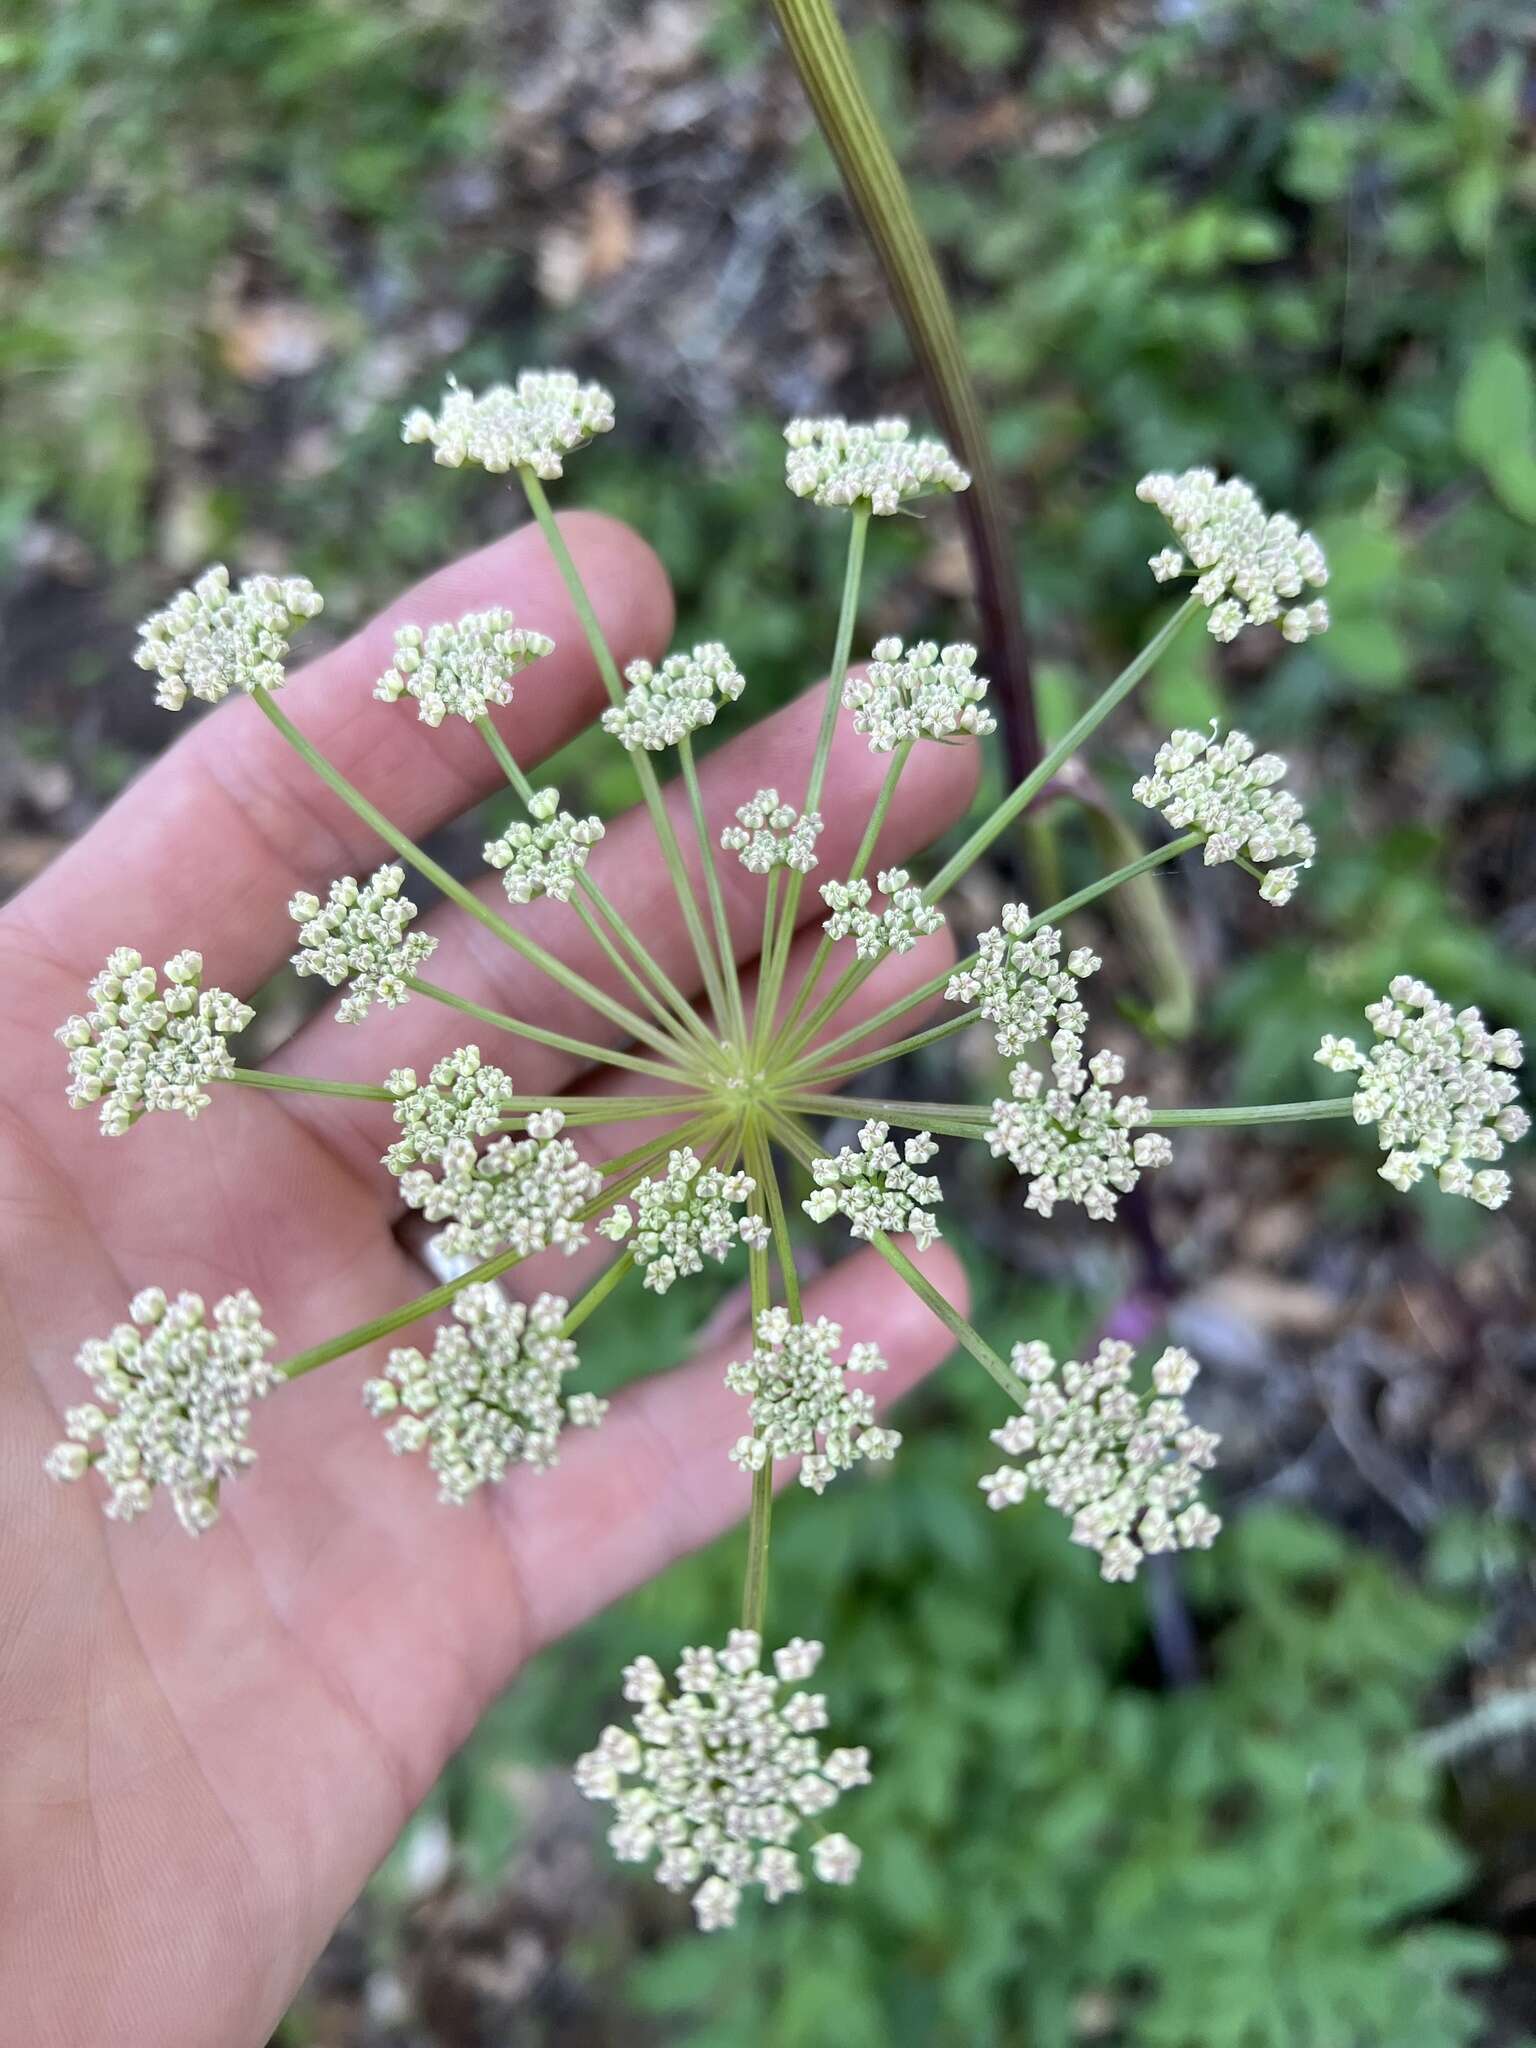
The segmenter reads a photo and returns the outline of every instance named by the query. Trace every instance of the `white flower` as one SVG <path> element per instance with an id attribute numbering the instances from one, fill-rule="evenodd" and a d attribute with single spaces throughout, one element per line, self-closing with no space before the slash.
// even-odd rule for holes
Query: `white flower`
<path id="1" fill-rule="evenodd" d="M 532 662 L 553 652 L 554 642 L 545 635 L 516 627 L 512 611 L 498 607 L 423 629 L 411 623 L 396 629 L 394 663 L 375 685 L 374 697 L 391 704 L 407 693 L 418 703 L 418 720 L 436 729 L 450 713 L 471 722 L 513 700 L 512 678 Z"/>
<path id="2" fill-rule="evenodd" d="M 1164 472 L 1145 475 L 1135 489 L 1139 499 L 1157 506 L 1171 525 L 1198 576 L 1194 592 L 1210 610 L 1208 629 L 1218 640 L 1231 641 L 1246 626 L 1279 621 L 1284 638 L 1297 643 L 1328 629 L 1328 607 L 1320 600 L 1284 608 L 1308 587 L 1320 588 L 1329 580 L 1326 560 L 1320 544 L 1287 514 L 1268 515 L 1251 487 L 1241 477 L 1219 482 L 1214 471 L 1200 468 L 1176 476 Z M 1177 550 L 1167 549 L 1149 559 L 1153 575 L 1161 583 L 1184 572 L 1185 562 Z"/>
<path id="3" fill-rule="evenodd" d="M 1276 786 L 1287 771 L 1285 761 L 1273 753 L 1256 756 L 1252 740 L 1236 729 L 1220 740 L 1213 725 L 1211 734 L 1181 728 L 1159 747 L 1152 773 L 1134 783 L 1132 795 L 1146 807 L 1159 810 L 1177 831 L 1195 830 L 1205 835 L 1204 860 L 1209 866 L 1246 856 L 1252 863 L 1269 867 L 1260 894 L 1268 902 L 1284 904 L 1294 891 L 1298 870 L 1311 865 L 1317 846 L 1296 796 Z"/>
<path id="4" fill-rule="evenodd" d="M 904 954 L 915 946 L 919 937 L 938 931 L 945 922 L 942 912 L 925 902 L 922 890 L 912 884 L 907 870 L 892 868 L 878 874 L 878 890 L 888 900 L 882 910 L 869 909 L 873 892 L 867 879 L 823 883 L 820 892 L 831 910 L 822 927 L 830 941 L 852 936 L 859 959 L 874 961 L 889 953 Z"/>
<path id="5" fill-rule="evenodd" d="M 1149 1115 L 1146 1097 L 1113 1094 L 1125 1074 L 1120 1056 L 1102 1050 L 1083 1066 L 1080 1036 L 1063 1028 L 1052 1041 L 1052 1085 L 1047 1087 L 1043 1073 L 1023 1062 L 1010 1073 L 1011 1098 L 994 1100 L 986 1138 L 993 1156 L 1006 1156 L 1017 1171 L 1030 1179 L 1024 1207 L 1049 1217 L 1058 1201 L 1081 1204 L 1092 1219 L 1106 1221 L 1115 1216 L 1119 1196 L 1134 1188 L 1142 1171 L 1167 1164 L 1173 1155 L 1167 1138 L 1153 1133 L 1132 1136 Z"/>
<path id="6" fill-rule="evenodd" d="M 1467 1197 L 1492 1210 L 1502 1205 L 1510 1193 L 1508 1173 L 1492 1168 L 1506 1146 L 1523 1137 L 1531 1124 L 1509 1071 L 1522 1065 L 1522 1042 L 1512 1029 L 1489 1032 L 1477 1007 L 1455 1012 L 1424 982 L 1403 974 L 1392 979 L 1387 996 L 1365 1009 L 1378 1042 L 1363 1053 L 1351 1038 L 1324 1037 L 1315 1059 L 1332 1071 L 1359 1074 L 1352 1106 L 1356 1123 L 1377 1125 L 1379 1143 L 1389 1156 L 1379 1173 L 1402 1191 L 1431 1170 L 1444 1193 Z"/>
<path id="7" fill-rule="evenodd" d="M 201 989 L 202 955 L 184 950 L 164 963 L 165 987 L 135 949 L 116 948 L 87 989 L 91 1007 L 84 1015 L 72 1015 L 53 1035 L 70 1050 L 68 1099 L 72 1107 L 99 1102 L 101 1128 L 106 1135 L 123 1135 L 145 1112 L 176 1111 L 193 1118 L 210 1103 L 205 1084 L 229 1076 L 236 1066 L 225 1036 L 246 1029 L 255 1012 L 221 988 Z"/>
<path id="8" fill-rule="evenodd" d="M 751 1433 L 738 1439 L 729 1456 L 746 1469 L 757 1470 L 779 1457 L 801 1457 L 800 1482 L 819 1495 L 836 1472 L 849 1468 L 857 1457 L 888 1458 L 901 1441 L 898 1433 L 874 1427 L 875 1401 L 866 1391 L 848 1387 L 846 1375 L 885 1371 L 886 1362 L 875 1345 L 853 1344 L 844 1363 L 837 1362 L 842 1327 L 821 1316 L 811 1323 L 793 1322 L 783 1307 L 761 1311 L 756 1320 L 756 1344 L 747 1361 L 730 1364 L 725 1375 L 727 1387 L 750 1400 Z"/>
<path id="9" fill-rule="evenodd" d="M 215 564 L 195 584 L 177 594 L 168 607 L 144 620 L 134 658 L 137 666 L 160 676 L 155 702 L 165 709 L 180 710 L 189 696 L 215 704 L 231 692 L 274 691 L 284 686 L 289 633 L 322 610 L 323 600 L 306 578 L 248 577 L 232 592 L 227 567 Z"/>
<path id="10" fill-rule="evenodd" d="M 921 642 L 904 651 L 900 638 L 890 637 L 877 642 L 867 671 L 847 677 L 842 701 L 852 711 L 855 730 L 869 738 L 872 752 L 887 753 L 904 741 L 926 738 L 945 740 L 964 735 L 982 737 L 996 730 L 996 721 L 982 701 L 989 686 L 987 680 L 973 673 L 978 650 L 970 644 L 956 643 L 939 648 L 934 642 Z"/>
<path id="11" fill-rule="evenodd" d="M 332 882 L 324 907 L 312 892 L 296 892 L 288 907 L 290 917 L 300 926 L 301 949 L 290 958 L 299 976 L 317 975 L 334 988 L 350 982 L 350 992 L 336 1009 L 337 1021 L 360 1024 L 376 1001 L 392 1009 L 410 999 L 409 983 L 438 945 L 435 937 L 407 930 L 417 913 L 416 904 L 402 894 L 403 868 L 391 863 L 378 868 L 365 884 L 348 875 Z"/>
<path id="12" fill-rule="evenodd" d="M 399 1187 L 403 1201 L 431 1221 L 447 1223 L 438 1243 L 449 1257 L 482 1260 L 507 1247 L 522 1259 L 554 1245 L 571 1255 L 587 1241 L 581 1222 L 601 1194 L 602 1177 L 561 1134 L 565 1120 L 559 1111 L 547 1110 L 530 1117 L 525 1138 L 499 1137 L 478 1156 L 471 1138 L 450 1139 L 439 1154 L 437 1175 L 420 1168 L 401 1175 Z"/>
<path id="13" fill-rule="evenodd" d="M 478 1048 L 471 1044 L 457 1049 L 434 1064 L 427 1083 L 419 1083 L 413 1068 L 392 1070 L 385 1084 L 394 1100 L 393 1116 L 405 1134 L 391 1144 L 380 1162 L 396 1176 L 417 1165 L 438 1160 L 451 1142 L 488 1136 L 512 1113 L 508 1105 L 515 1094 L 513 1079 L 500 1068 L 484 1062 Z"/>
<path id="14" fill-rule="evenodd" d="M 1060 960 L 1062 934 L 1048 923 L 1029 933 L 1030 911 L 1024 903 L 1005 904 L 1001 924 L 978 935 L 976 957 L 958 968 L 945 989 L 946 1000 L 975 1005 L 983 1018 L 994 1025 L 997 1046 L 1004 1058 L 1017 1059 L 1031 1044 L 1063 1029 L 1081 1038 L 1089 1021 L 1077 985 L 1097 971 L 1102 962 L 1088 947 L 1073 949 L 1063 966 Z"/>
<path id="15" fill-rule="evenodd" d="M 500 1481 L 511 1464 L 521 1463 L 543 1471 L 556 1462 L 563 1426 L 595 1426 L 609 1405 L 589 1394 L 562 1398 L 562 1381 L 580 1364 L 576 1345 L 561 1333 L 570 1307 L 563 1297 L 542 1293 L 531 1305 L 511 1301 L 494 1282 L 465 1288 L 452 1302 L 453 1321 L 438 1326 L 429 1358 L 413 1347 L 391 1350 L 383 1377 L 366 1381 L 362 1397 L 373 1415 L 393 1418 L 385 1439 L 398 1455 L 425 1451 L 444 1503 L 464 1505 L 479 1486 Z"/>
<path id="16" fill-rule="evenodd" d="M 632 661 L 624 671 L 629 688 L 623 705 L 604 711 L 601 725 L 629 751 L 658 751 L 678 743 L 715 719 L 720 701 L 739 699 L 746 682 L 722 642 L 696 644 L 690 653 L 677 652 L 667 657 L 659 670 L 645 660 Z"/>
<path id="17" fill-rule="evenodd" d="M 821 1655 L 821 1645 L 797 1639 L 773 1659 L 775 1672 L 761 1668 L 762 1641 L 754 1632 L 736 1629 L 723 1650 L 685 1649 L 669 1691 L 652 1659 L 639 1659 L 625 1671 L 625 1697 L 638 1705 L 631 1731 L 611 1724 L 575 1767 L 574 1780 L 585 1797 L 613 1804 L 615 1819 L 607 1838 L 619 1861 L 654 1862 L 656 1882 L 674 1892 L 690 1892 L 698 1925 L 706 1932 L 733 1925 L 744 1891 L 757 1885 L 771 1904 L 804 1888 L 798 1860 L 791 1846 L 808 1820 L 832 1808 L 845 1791 L 870 1782 L 867 1749 L 834 1749 L 823 1759 L 816 1737 L 826 1723 L 825 1700 L 798 1692 L 782 1699 L 781 1686 L 807 1674 Z M 843 1835 L 828 1833 L 811 1846 L 812 1869 L 822 1882 L 848 1884 L 858 1871 L 859 1851 Z"/>
<path id="18" fill-rule="evenodd" d="M 408 414 L 402 424 L 402 439 L 409 443 L 433 443 L 436 463 L 457 467 L 469 462 L 496 474 L 524 466 L 546 481 L 563 475 L 563 458 L 615 425 L 612 394 L 596 383 L 581 384 L 572 371 L 521 371 L 515 386 L 493 385 L 477 396 L 450 379 L 438 416 L 421 407 Z"/>
<path id="19" fill-rule="evenodd" d="M 1145 1554 L 1210 1546 L 1222 1524 L 1197 1497 L 1201 1473 L 1212 1467 L 1220 1439 L 1192 1423 L 1182 1403 L 1200 1368 L 1186 1350 L 1170 1346 L 1153 1366 L 1151 1391 L 1139 1394 L 1130 1384 L 1133 1346 L 1105 1339 L 1090 1362 L 1068 1361 L 1060 1370 L 1044 1342 L 1014 1345 L 1012 1367 L 1031 1389 L 1020 1411 L 990 1435 L 1007 1457 L 1027 1460 L 1022 1467 L 1006 1464 L 977 1482 L 994 1510 L 1017 1504 L 1033 1491 L 1042 1494 L 1051 1506 L 1072 1517 L 1072 1540 L 1098 1551 L 1104 1579 L 1131 1580 Z"/>
<path id="20" fill-rule="evenodd" d="M 736 824 L 721 830 L 720 847 L 736 854 L 748 872 L 762 876 L 781 866 L 806 875 L 816 864 L 815 843 L 823 829 L 823 817 L 818 811 L 803 816 L 789 803 L 781 801 L 775 788 L 762 789 L 736 810 Z"/>
<path id="21" fill-rule="evenodd" d="M 548 787 L 533 793 L 528 821 L 513 821 L 500 836 L 485 843 L 482 856 L 491 867 L 500 871 L 509 901 L 524 905 L 541 896 L 569 902 L 581 871 L 586 868 L 592 847 L 604 837 L 604 825 L 596 815 L 581 819 L 559 808 L 559 790 Z"/>
<path id="22" fill-rule="evenodd" d="M 899 418 L 880 419 L 870 424 L 851 424 L 841 417 L 817 419 L 796 418 L 783 429 L 789 451 L 786 458 L 786 481 L 793 494 L 827 507 L 866 505 L 876 515 L 891 515 L 913 498 L 936 491 L 964 491 L 972 481 L 941 441 L 933 438 L 909 440 L 909 422 Z"/>
<path id="23" fill-rule="evenodd" d="M 910 1233 L 924 1250 L 942 1234 L 930 1209 L 944 1198 L 937 1178 L 916 1171 L 936 1155 L 938 1147 L 927 1131 L 908 1138 L 900 1150 L 890 1140 L 888 1123 L 870 1120 L 860 1130 L 857 1149 L 845 1146 L 837 1155 L 815 1160 L 811 1168 L 817 1191 L 801 1204 L 813 1221 L 824 1222 L 837 1213 L 847 1218 L 853 1237 L 870 1240 L 877 1232 Z"/>
<path id="24" fill-rule="evenodd" d="M 643 1272 L 643 1285 L 664 1295 L 678 1278 L 702 1271 L 705 1256 L 722 1262 L 735 1245 L 760 1233 L 744 1226 L 757 1223 L 736 1213 L 755 1193 L 756 1183 L 750 1176 L 705 1166 L 689 1146 L 670 1152 L 664 1176 L 643 1178 L 632 1192 L 635 1214 L 622 1204 L 598 1225 L 599 1232 L 617 1242 L 630 1238 L 629 1249 Z"/>
<path id="25" fill-rule="evenodd" d="M 156 1488 L 166 1488 L 183 1527 L 195 1536 L 217 1520 L 219 1481 L 247 1469 L 257 1455 L 246 1442 L 252 1404 L 282 1383 L 282 1374 L 268 1361 L 275 1339 L 262 1325 L 260 1304 L 245 1290 L 218 1300 L 209 1321 L 202 1297 L 186 1291 L 169 1301 L 162 1289 L 146 1288 L 129 1304 L 129 1319 L 106 1338 L 85 1342 L 74 1361 L 92 1382 L 95 1399 L 65 1413 L 66 1440 L 52 1450 L 45 1467 L 54 1479 L 72 1481 L 94 1468 L 110 1488 L 105 1510 L 109 1517 L 130 1520 L 149 1508 Z"/>

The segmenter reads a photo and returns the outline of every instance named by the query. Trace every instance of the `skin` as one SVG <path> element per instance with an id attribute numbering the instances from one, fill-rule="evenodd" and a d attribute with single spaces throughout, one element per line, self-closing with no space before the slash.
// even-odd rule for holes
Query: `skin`
<path id="1" fill-rule="evenodd" d="M 401 1213 L 378 1159 L 391 1131 L 387 1108 L 222 1088 L 197 1122 L 157 1115 L 112 1141 L 64 1101 L 65 1054 L 51 1037 L 113 945 L 133 944 L 155 965 L 188 944 L 204 952 L 206 982 L 249 995 L 293 949 L 287 897 L 385 857 L 242 698 L 198 720 L 85 837 L 0 914 L 5 1059 L 0 1064 L 0 2003 L 8 2036 L 33 2048 L 232 2048 L 264 2042 L 329 1934 L 474 1720 L 536 1649 L 745 1513 L 747 1483 L 724 1455 L 742 1420 L 720 1377 L 740 1338 L 728 1331 L 679 1371 L 637 1380 L 546 1476 L 520 1471 L 464 1509 L 440 1507 L 422 1459 L 391 1458 L 357 1391 L 387 1347 L 338 1361 L 257 1408 L 254 1469 L 226 1487 L 220 1524 L 194 1544 L 163 1503 L 128 1527 L 104 1519 L 100 1485 L 54 1486 L 41 1468 L 65 1407 L 88 1392 L 72 1361 L 82 1339 L 109 1331 L 140 1286 L 256 1292 L 284 1356 L 422 1292 L 428 1282 L 396 1232 Z M 478 735 L 453 721 L 434 734 L 370 697 L 399 625 L 502 601 L 558 642 L 497 722 L 526 769 L 596 714 L 602 694 L 542 540 L 530 527 L 442 571 L 290 683 L 284 707 L 344 772 L 417 838 L 493 788 L 498 775 Z M 293 1071 L 373 1081 L 475 1037 L 525 1092 L 612 1085 L 420 1000 L 347 1031 L 322 1013 L 273 1058 Z M 673 610 L 662 568 L 633 533 L 590 514 L 562 522 L 620 662 L 666 651 Z M 948 1352 L 943 1328 L 867 1252 L 818 1277 L 804 1304 L 880 1344 L 892 1364 L 880 1392 L 893 1399 Z M 453 912 L 429 974 L 458 992 L 591 1039 L 605 1029 Z M 709 813 L 717 822 L 760 785 L 801 786 L 820 705 L 817 690 L 707 762 Z M 593 868 L 684 988 L 697 974 L 643 823 L 612 827 Z M 971 748 L 915 755 L 878 854 L 883 863 L 912 853 L 961 812 L 971 793 Z M 833 763 L 824 873 L 848 861 L 883 767 L 845 728 Z M 545 903 L 513 915 L 595 981 L 614 981 L 569 912 Z M 943 933 L 866 984 L 870 1012 L 944 963 Z M 600 1266 L 602 1246 L 513 1278 L 575 1296 Z M 730 862 L 724 871 L 744 961 L 755 943 L 761 889 Z M 964 1297 L 957 1263 L 939 1246 L 922 1263 L 951 1300 Z M 815 1632 L 816 1617 L 772 1614 L 769 1633 Z M 622 1151 L 646 1132 L 621 1125 L 588 1135 Z"/>

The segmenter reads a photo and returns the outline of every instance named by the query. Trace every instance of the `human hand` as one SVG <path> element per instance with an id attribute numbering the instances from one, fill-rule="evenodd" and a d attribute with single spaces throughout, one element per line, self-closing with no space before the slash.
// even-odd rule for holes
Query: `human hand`
<path id="1" fill-rule="evenodd" d="M 231 2048 L 264 2042 L 317 1951 L 480 1711 L 534 1650 L 744 1513 L 749 1483 L 724 1455 L 742 1420 L 721 1373 L 740 1345 L 729 1336 L 679 1371 L 639 1381 L 543 1475 L 520 1469 L 457 1512 L 438 1506 L 420 1459 L 391 1459 L 358 1394 L 385 1348 L 338 1361 L 261 1404 L 252 1431 L 260 1462 L 225 1494 L 218 1527 L 192 1545 L 163 1507 L 132 1529 L 103 1519 L 99 1487 L 51 1487 L 41 1465 L 83 1383 L 70 1362 L 81 1340 L 110 1330 L 145 1284 L 218 1295 L 249 1285 L 287 1353 L 422 1293 L 423 1271 L 397 1237 L 398 1187 L 377 1165 L 392 1130 L 387 1106 L 228 1088 L 196 1123 L 156 1116 L 110 1143 L 66 1105 L 55 1030 L 113 946 L 132 944 L 154 963 L 187 944 L 204 951 L 211 981 L 248 996 L 292 949 L 288 896 L 376 864 L 382 849 L 242 698 L 202 720 L 0 918 L 6 1054 L 0 1084 L 0 2011 L 27 2048 Z M 505 602 L 558 643 L 496 722 L 530 766 L 594 716 L 602 695 L 555 567 L 534 527 L 446 569 L 295 680 L 283 700 L 305 732 L 409 833 L 421 836 L 490 790 L 495 768 L 476 734 L 452 720 L 436 735 L 370 699 L 397 625 Z M 672 604 L 657 560 L 626 528 L 582 513 L 561 521 L 620 661 L 665 649 Z M 886 1352 L 885 1398 L 897 1395 L 949 1349 L 941 1324 L 867 1252 L 820 1278 L 805 1301 Z M 375 1083 L 404 1060 L 421 1070 L 480 1029 L 419 1001 L 343 1032 L 323 1017 L 299 1029 L 274 1065 Z M 592 1021 L 450 906 L 422 922 L 442 935 L 433 978 L 494 1007 L 590 1037 Z M 692 989 L 692 959 L 643 813 L 612 826 L 591 867 L 676 981 Z M 717 820 L 762 785 L 796 786 L 819 715 L 818 690 L 709 758 L 704 777 Z M 879 845 L 890 861 L 925 843 L 965 806 L 975 750 L 931 746 L 912 759 Z M 842 873 L 873 803 L 883 767 L 845 727 L 832 762 L 828 871 Z M 513 919 L 603 987 L 614 985 L 602 956 L 562 906 L 541 901 Z M 522 1042 L 493 1056 L 529 1091 L 614 1087 Z M 944 963 L 943 932 L 873 974 L 856 1000 L 870 1015 Z M 726 876 L 741 955 L 756 945 L 760 897 Z M 959 1297 L 958 1265 L 938 1246 L 922 1263 L 942 1292 Z M 620 1153 L 636 1136 L 610 1124 L 580 1138 Z M 560 1266 L 595 1272 L 600 1249 Z"/>

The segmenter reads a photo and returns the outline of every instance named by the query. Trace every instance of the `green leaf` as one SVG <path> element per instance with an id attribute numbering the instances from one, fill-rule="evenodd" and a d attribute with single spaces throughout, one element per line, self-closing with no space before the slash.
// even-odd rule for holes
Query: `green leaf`
<path id="1" fill-rule="evenodd" d="M 1472 355 L 1457 395 L 1455 424 L 1458 443 L 1464 453 L 1481 467 L 1495 495 L 1516 517 L 1536 525 L 1536 381 L 1527 353 L 1510 337 L 1495 335 L 1486 339 Z"/>

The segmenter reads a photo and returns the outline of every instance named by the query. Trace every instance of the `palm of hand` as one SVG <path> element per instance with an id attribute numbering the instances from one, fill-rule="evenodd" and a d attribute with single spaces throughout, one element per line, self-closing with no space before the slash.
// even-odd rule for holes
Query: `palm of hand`
<path id="1" fill-rule="evenodd" d="M 393 1187 L 376 1167 L 389 1122 L 366 1107 L 226 1089 L 196 1124 L 159 1116 L 110 1143 L 65 1105 L 53 1032 L 113 944 L 132 943 L 155 963 L 186 943 L 207 951 L 209 980 L 247 994 L 292 945 L 286 896 L 379 858 L 352 820 L 292 763 L 250 705 L 241 702 L 203 722 L 0 919 L 8 1055 L 0 1079 L 0 1493 L 0 2006 L 29 2044 L 219 2044 L 263 2041 L 319 1947 L 476 1715 L 532 1649 L 744 1511 L 746 1487 L 722 1454 L 739 1426 L 719 1373 L 730 1346 L 624 1393 L 602 1429 L 574 1444 L 551 1475 L 519 1474 L 465 1511 L 438 1508 L 418 1460 L 390 1459 L 357 1396 L 366 1365 L 354 1356 L 262 1404 L 252 1429 L 260 1463 L 227 1491 L 220 1525 L 194 1546 L 162 1506 L 131 1529 L 103 1520 L 90 1482 L 62 1492 L 41 1477 L 41 1459 L 83 1383 L 69 1364 L 78 1343 L 122 1320 L 130 1294 L 150 1282 L 216 1296 L 249 1285 L 286 1354 L 422 1292 L 422 1271 L 394 1237 Z M 506 596 L 561 644 L 538 699 L 499 720 L 529 766 L 594 711 L 596 688 L 541 541 L 528 531 L 456 566 L 297 681 L 288 702 L 326 751 L 411 832 L 441 821 L 487 786 L 474 734 L 423 734 L 405 714 L 369 702 L 397 619 L 445 617 Z M 654 558 L 624 530 L 578 515 L 567 527 L 621 659 L 664 644 L 671 608 Z M 355 1032 L 307 1026 L 276 1063 L 374 1081 L 400 1060 L 422 1066 L 468 1035 L 462 1021 L 417 1002 L 403 1020 L 377 1014 Z M 892 1359 L 891 1394 L 943 1354 L 943 1331 L 857 1259 L 824 1280 L 807 1309 L 852 1318 Z M 756 733 L 748 759 L 719 757 L 720 811 L 779 774 L 791 786 L 817 709 L 802 703 Z M 892 852 L 917 845 L 965 801 L 966 761 L 936 748 L 890 821 Z M 445 983 L 516 1012 L 507 970 L 458 919 L 433 966 Z M 520 1045 L 510 1055 L 520 1088 L 577 1086 L 569 1068 Z M 874 769 L 859 746 L 838 765 L 853 839 Z M 642 898 L 658 878 L 614 848 L 613 870 Z M 894 987 L 932 974 L 935 954 L 924 947 L 895 968 Z M 676 931 L 656 943 L 681 977 L 687 962 Z M 893 980 L 874 977 L 870 1005 L 889 1000 Z M 539 1281 L 570 1292 L 562 1270 Z"/>

